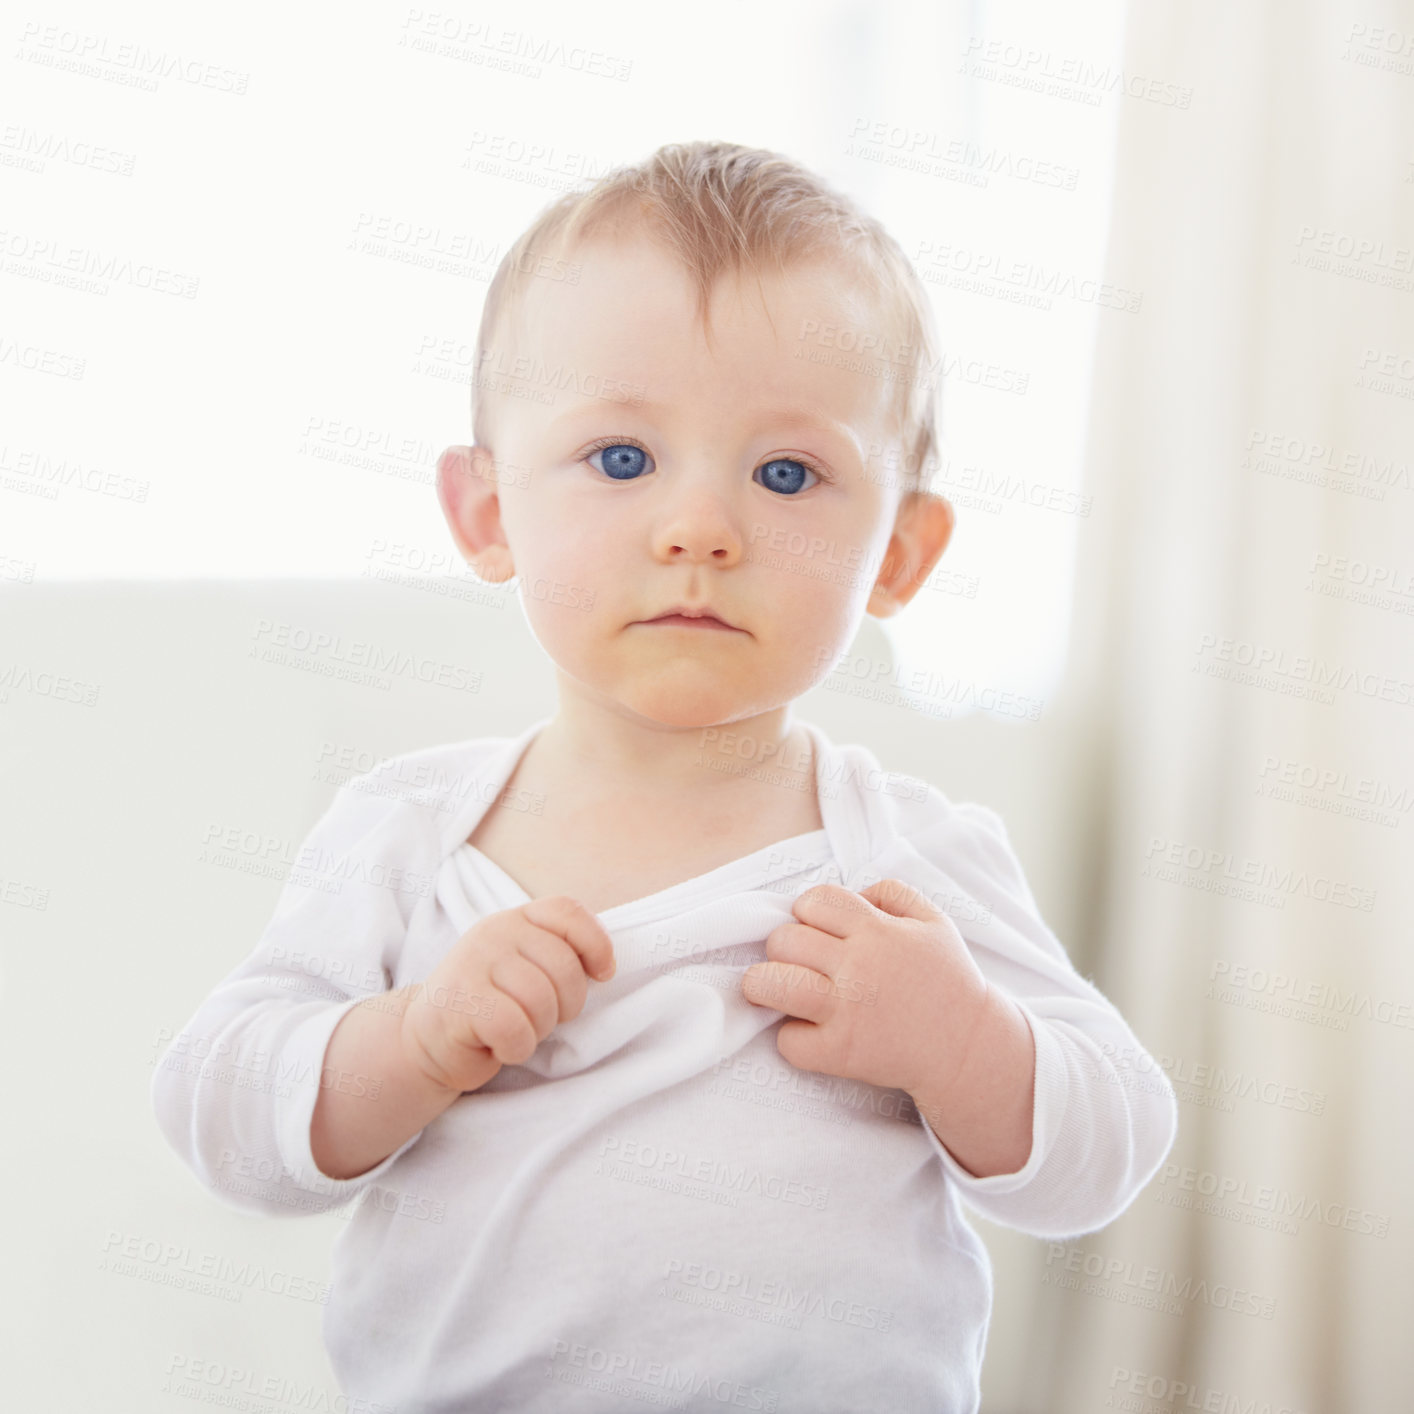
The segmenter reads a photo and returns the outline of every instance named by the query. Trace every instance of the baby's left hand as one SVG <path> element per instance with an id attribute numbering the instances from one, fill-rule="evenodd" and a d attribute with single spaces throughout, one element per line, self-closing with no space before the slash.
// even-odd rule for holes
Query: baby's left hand
<path id="1" fill-rule="evenodd" d="M 780 1056 L 796 1067 L 917 1094 L 946 1095 L 966 1060 L 974 1029 L 987 1018 L 989 986 L 953 922 L 914 887 L 897 879 L 883 879 L 857 893 L 835 884 L 818 885 L 800 894 L 791 909 L 798 921 L 781 924 L 766 937 L 768 961 L 751 965 L 743 974 L 742 991 L 747 1001 L 788 1013 L 776 1039 Z"/>

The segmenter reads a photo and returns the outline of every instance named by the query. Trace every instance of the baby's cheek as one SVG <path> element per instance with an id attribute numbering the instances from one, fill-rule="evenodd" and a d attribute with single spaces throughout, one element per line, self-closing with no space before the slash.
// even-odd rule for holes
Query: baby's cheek
<path id="1" fill-rule="evenodd" d="M 801 674 L 812 684 L 829 674 L 847 652 L 853 637 L 853 625 L 846 615 L 825 604 L 781 624 L 778 629 L 778 650 L 783 660 L 795 664 Z"/>
<path id="2" fill-rule="evenodd" d="M 520 597 L 532 626 L 549 637 L 568 646 L 575 640 L 584 638 L 589 624 L 609 610 L 612 583 L 605 583 L 604 553 L 597 551 L 592 537 L 572 541 L 563 555 L 554 553 L 553 544 L 538 540 L 515 557 Z"/>

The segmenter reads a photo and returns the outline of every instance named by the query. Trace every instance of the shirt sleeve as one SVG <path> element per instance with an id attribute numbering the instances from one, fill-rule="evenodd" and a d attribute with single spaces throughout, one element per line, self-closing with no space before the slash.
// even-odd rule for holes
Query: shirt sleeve
<path id="1" fill-rule="evenodd" d="M 911 839 L 926 865 L 940 877 L 933 901 L 952 917 L 984 975 L 1020 1005 L 1036 1044 L 1031 1152 L 1025 1165 L 1015 1173 L 978 1177 L 963 1168 L 924 1120 L 923 1128 L 946 1173 L 966 1202 L 987 1219 L 1041 1238 L 1062 1239 L 1094 1231 L 1116 1219 L 1147 1184 L 1166 1157 L 1177 1133 L 1177 1106 L 1171 1083 L 1113 1006 L 1094 985 L 1076 972 L 1060 942 L 1043 921 L 1000 817 L 987 807 L 971 803 L 946 806 L 947 818 Z"/>
<path id="2" fill-rule="evenodd" d="M 366 1173 L 340 1181 L 321 1173 L 311 1155 L 310 1126 L 321 1083 L 376 1100 L 379 1081 L 365 1075 L 325 1073 L 324 1057 L 332 1032 L 346 1013 L 368 997 L 388 991 L 413 908 L 431 889 L 431 873 L 413 855 L 420 811 L 398 800 L 357 789 L 366 777 L 345 784 L 302 842 L 271 918 L 252 953 L 219 983 L 163 1052 L 150 1085 L 150 1099 L 161 1133 L 203 1186 L 231 1207 L 271 1215 L 306 1215 L 340 1206 L 377 1181 L 420 1139 L 421 1130 Z"/>

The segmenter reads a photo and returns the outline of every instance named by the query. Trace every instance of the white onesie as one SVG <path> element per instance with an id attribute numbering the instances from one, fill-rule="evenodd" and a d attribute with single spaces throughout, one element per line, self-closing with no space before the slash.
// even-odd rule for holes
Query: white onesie
<path id="1" fill-rule="evenodd" d="M 320 1070 L 336 1022 L 361 999 L 423 978 L 478 917 L 528 902 L 526 892 L 467 840 L 546 718 L 517 736 L 474 739 L 404 754 L 345 784 L 309 834 L 258 946 L 210 994 L 168 1049 L 151 1082 L 156 1117 L 169 1143 L 207 1189 L 240 1209 L 279 1216 L 359 1204 L 335 1242 L 323 1336 L 345 1395 L 415 1414 L 473 1410 L 591 1414 L 646 1407 L 804 1411 L 888 1410 L 972 1414 L 992 1301 L 988 1254 L 962 1215 L 960 1199 L 991 1220 L 1048 1239 L 1089 1232 L 1118 1217 L 1164 1160 L 1177 1127 L 1174 1094 L 1116 1010 L 1077 972 L 1040 916 L 998 815 L 909 775 L 886 772 L 865 747 L 836 745 L 810 722 L 823 826 L 598 916 L 614 942 L 618 971 L 609 983 L 591 981 L 582 1014 L 556 1028 L 524 1065 L 506 1067 L 361 1176 L 336 1182 L 315 1169 L 308 1139 L 318 1079 L 376 1099 L 376 1079 Z M 904 1092 L 794 1069 L 775 1049 L 781 1013 L 746 1002 L 739 981 L 802 891 L 826 881 L 859 891 L 880 878 L 905 879 L 952 917 L 986 975 L 1021 1003 L 1037 1043 L 1033 1140 L 1029 1162 L 1017 1173 L 977 1179 L 952 1159 Z M 504 808 L 538 809 L 534 797 L 512 794 Z"/>

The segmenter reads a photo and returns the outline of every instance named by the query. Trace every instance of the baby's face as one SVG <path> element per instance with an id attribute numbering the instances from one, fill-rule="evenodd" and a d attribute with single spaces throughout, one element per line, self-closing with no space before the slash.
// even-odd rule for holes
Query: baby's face
<path id="1" fill-rule="evenodd" d="M 891 444 L 894 382 L 836 364 L 837 354 L 810 333 L 823 328 L 877 334 L 881 315 L 828 261 L 789 269 L 782 279 L 762 277 L 765 310 L 753 282 L 722 281 L 713 292 L 713 347 L 695 319 L 693 286 L 670 256 L 643 238 L 589 244 L 574 254 L 583 267 L 578 284 L 535 281 L 487 374 L 521 372 L 504 382 L 555 391 L 550 403 L 492 392 L 494 474 L 477 509 L 453 519 L 464 549 L 504 540 L 533 633 L 561 670 L 591 691 L 665 726 L 716 725 L 778 708 L 819 682 L 851 641 L 867 608 L 886 615 L 899 606 L 885 594 L 870 598 L 900 505 L 898 480 L 881 472 L 880 448 Z M 705 607 L 734 628 L 648 622 L 682 604 Z"/>

